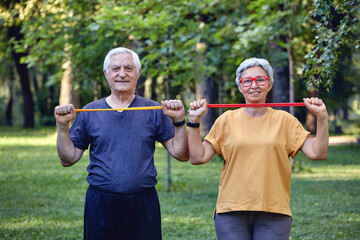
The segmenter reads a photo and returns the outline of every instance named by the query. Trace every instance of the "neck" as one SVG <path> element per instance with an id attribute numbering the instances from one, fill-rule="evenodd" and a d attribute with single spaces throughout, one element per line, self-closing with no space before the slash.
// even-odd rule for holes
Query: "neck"
<path id="1" fill-rule="evenodd" d="M 107 103 L 113 108 L 125 108 L 129 106 L 134 99 L 135 98 L 135 94 L 134 93 L 130 94 L 124 94 L 116 95 L 112 93 L 111 95 L 106 98 Z"/>
<path id="2" fill-rule="evenodd" d="M 248 115 L 252 117 L 259 117 L 265 114 L 268 110 L 268 108 L 266 107 L 258 108 L 246 107 L 245 109 L 244 107 L 244 112 Z"/>

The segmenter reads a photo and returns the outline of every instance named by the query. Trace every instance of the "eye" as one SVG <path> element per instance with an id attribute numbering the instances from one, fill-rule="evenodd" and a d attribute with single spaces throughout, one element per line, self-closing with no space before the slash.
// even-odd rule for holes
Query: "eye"
<path id="1" fill-rule="evenodd" d="M 258 83 L 264 83 L 266 81 L 264 77 L 257 77 L 256 80 Z"/>
<path id="2" fill-rule="evenodd" d="M 245 79 L 241 81 L 243 82 L 243 84 L 247 85 L 251 84 L 252 80 L 250 79 Z"/>
<path id="3" fill-rule="evenodd" d="M 129 65 L 128 65 L 124 67 L 126 71 L 132 71 L 133 70 L 133 66 Z"/>

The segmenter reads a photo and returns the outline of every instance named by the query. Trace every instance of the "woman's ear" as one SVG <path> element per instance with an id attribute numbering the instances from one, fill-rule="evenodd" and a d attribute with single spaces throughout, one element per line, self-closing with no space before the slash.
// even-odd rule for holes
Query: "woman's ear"
<path id="1" fill-rule="evenodd" d="M 238 85 L 238 88 L 241 93 L 242 93 L 241 85 Z"/>
<path id="2" fill-rule="evenodd" d="M 273 84 L 273 82 L 268 81 L 269 88 L 269 92 L 272 88 Z"/>

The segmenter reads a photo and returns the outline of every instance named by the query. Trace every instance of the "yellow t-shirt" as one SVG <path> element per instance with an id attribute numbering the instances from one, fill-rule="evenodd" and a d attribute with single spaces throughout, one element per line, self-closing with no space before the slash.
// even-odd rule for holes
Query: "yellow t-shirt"
<path id="1" fill-rule="evenodd" d="M 219 193 L 215 212 L 220 213 L 234 211 L 263 211 L 283 214 L 291 216 L 290 204 L 291 165 L 288 156 L 295 157 L 307 137 L 310 133 L 306 131 L 298 120 L 287 112 L 270 108 L 264 115 L 255 118 L 247 115 L 242 108 L 231 111 L 227 111 L 218 118 L 205 139 L 210 142 L 217 155 L 224 158 L 224 163 L 219 185 Z"/>

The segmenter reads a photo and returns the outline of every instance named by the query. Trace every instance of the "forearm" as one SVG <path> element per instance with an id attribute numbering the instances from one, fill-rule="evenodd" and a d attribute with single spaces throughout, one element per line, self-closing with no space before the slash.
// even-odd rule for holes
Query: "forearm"
<path id="1" fill-rule="evenodd" d="M 175 127 L 175 132 L 174 137 L 172 142 L 172 146 L 173 152 L 172 156 L 176 158 L 177 160 L 182 161 L 187 161 L 189 160 L 188 141 L 188 135 L 185 124 L 179 127 Z"/>
<path id="2" fill-rule="evenodd" d="M 59 124 L 57 124 L 57 147 L 58 155 L 60 159 L 61 163 L 64 167 L 71 166 L 75 163 L 77 162 L 76 150 L 70 137 L 69 129 L 69 125 L 67 124 L 63 125 Z"/>
<path id="3" fill-rule="evenodd" d="M 324 160 L 327 158 L 328 150 L 329 133 L 328 128 L 328 118 L 327 113 L 325 116 L 317 117 L 317 128 L 315 140 L 313 146 L 313 150 L 317 160 Z"/>
<path id="4" fill-rule="evenodd" d="M 190 159 L 191 163 L 195 165 L 198 165 L 206 163 L 203 159 L 204 157 L 205 150 L 201 140 L 200 133 L 200 128 L 191 128 L 190 126 L 189 130 L 188 143 L 189 147 Z"/>
<path id="5" fill-rule="evenodd" d="M 189 127 L 188 145 L 189 145 L 190 160 L 192 164 L 197 165 L 204 164 L 208 162 L 214 156 L 215 152 L 212 147 L 212 144 L 207 141 L 202 142 L 200 134 L 200 128 L 195 126 L 193 127 Z M 194 123 L 200 123 L 201 117 L 206 113 L 207 107 L 207 102 L 205 98 L 201 100 L 197 100 L 190 103 L 189 116 L 189 122 Z"/>

